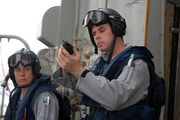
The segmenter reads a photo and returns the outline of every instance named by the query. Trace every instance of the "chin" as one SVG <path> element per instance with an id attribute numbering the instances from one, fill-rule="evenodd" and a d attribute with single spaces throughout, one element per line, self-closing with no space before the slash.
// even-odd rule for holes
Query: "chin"
<path id="1" fill-rule="evenodd" d="M 105 52 L 105 49 L 102 47 L 100 47 L 99 50 L 103 52 Z"/>
<path id="2" fill-rule="evenodd" d="M 22 88 L 26 88 L 30 86 L 28 85 L 21 85 L 18 87 Z"/>
<path id="3" fill-rule="evenodd" d="M 22 88 L 26 88 L 26 87 L 30 86 L 30 83 L 28 83 L 24 84 L 26 83 L 18 85 L 18 86 Z"/>
<path id="4" fill-rule="evenodd" d="M 107 50 L 102 48 L 103 49 L 100 49 L 101 52 L 105 52 L 106 54 Z"/>

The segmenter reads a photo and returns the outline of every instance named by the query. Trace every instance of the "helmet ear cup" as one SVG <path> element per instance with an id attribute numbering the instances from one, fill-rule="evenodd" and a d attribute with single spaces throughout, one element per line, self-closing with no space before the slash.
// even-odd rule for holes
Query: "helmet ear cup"
<path id="1" fill-rule="evenodd" d="M 116 11 L 112 9 L 108 8 L 101 8 L 97 10 L 101 11 L 108 16 L 108 19 L 107 19 L 111 26 L 113 34 L 117 36 L 120 36 L 121 37 L 125 35 L 126 31 L 126 22 L 124 18 Z"/>
<path id="2" fill-rule="evenodd" d="M 16 85 L 17 87 L 17 84 L 15 80 L 14 72 L 14 68 L 9 68 L 9 76 L 12 81 L 15 87 Z"/>
<path id="3" fill-rule="evenodd" d="M 38 63 L 38 65 L 36 65 L 35 70 L 35 74 L 38 78 L 40 71 L 41 67 Z"/>
<path id="4" fill-rule="evenodd" d="M 121 37 L 125 35 L 126 31 L 126 25 L 120 22 L 115 20 L 111 20 L 112 33 L 113 31 L 114 35 L 119 36 Z"/>
<path id="5" fill-rule="evenodd" d="M 39 61 L 40 60 L 35 60 L 37 61 L 33 63 L 32 66 L 33 74 L 36 76 L 34 77 L 39 77 L 39 75 L 41 68 Z"/>

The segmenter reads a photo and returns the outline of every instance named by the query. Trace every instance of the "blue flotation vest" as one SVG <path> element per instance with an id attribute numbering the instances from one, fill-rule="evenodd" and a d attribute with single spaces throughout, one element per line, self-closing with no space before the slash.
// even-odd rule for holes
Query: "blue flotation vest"
<path id="1" fill-rule="evenodd" d="M 14 91 L 10 97 L 9 105 L 8 105 L 5 116 L 4 120 L 23 120 L 24 117 L 26 113 L 26 116 L 27 120 L 35 120 L 35 119 L 32 106 L 35 99 L 41 92 L 45 91 L 49 91 L 56 92 L 56 91 L 55 87 L 51 84 L 50 83 L 50 76 L 45 75 L 41 75 L 39 79 L 32 83 L 31 86 L 29 86 L 27 94 L 24 97 L 22 101 L 20 101 L 18 100 L 20 99 L 21 89 L 17 87 L 17 88 L 14 89 Z M 18 102 L 19 101 L 19 104 Z"/>
<path id="2" fill-rule="evenodd" d="M 90 108 L 90 114 L 84 115 L 82 119 L 81 117 L 81 120 L 156 120 L 159 118 L 155 118 L 155 114 L 160 111 L 160 106 L 156 111 L 154 107 L 150 107 L 147 102 L 148 101 L 141 101 L 122 110 L 114 111 L 109 111 L 104 108 L 98 103 L 87 96 L 85 94 L 82 98 L 81 103 L 81 105 L 83 105 Z M 151 60 L 153 57 L 151 53 L 148 49 L 144 47 L 134 46 L 135 47 L 130 47 L 126 49 L 121 53 L 113 58 L 109 64 L 107 65 L 102 56 L 100 56 L 94 65 L 93 69 L 92 67 L 92 72 L 96 75 L 100 75 L 105 77 L 111 81 L 112 79 L 116 79 L 121 73 L 124 66 L 127 65 L 129 58 L 132 53 L 134 54 L 135 59 L 141 59 L 148 63 L 149 64 L 151 64 L 153 69 L 154 69 L 154 65 L 152 61 Z"/>

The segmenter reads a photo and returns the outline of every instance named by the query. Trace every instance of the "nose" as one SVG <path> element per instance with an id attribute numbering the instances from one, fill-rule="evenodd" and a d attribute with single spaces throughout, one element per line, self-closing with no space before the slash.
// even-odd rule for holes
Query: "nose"
<path id="1" fill-rule="evenodd" d="M 97 31 L 96 34 L 94 36 L 94 40 L 98 41 L 100 39 L 100 35 Z"/>
<path id="2" fill-rule="evenodd" d="M 21 64 L 19 64 L 18 69 L 19 75 L 24 75 L 25 74 L 25 70 L 26 70 L 24 66 Z"/>
<path id="3" fill-rule="evenodd" d="M 25 69 L 21 68 L 19 71 L 19 75 L 23 76 L 25 73 Z"/>

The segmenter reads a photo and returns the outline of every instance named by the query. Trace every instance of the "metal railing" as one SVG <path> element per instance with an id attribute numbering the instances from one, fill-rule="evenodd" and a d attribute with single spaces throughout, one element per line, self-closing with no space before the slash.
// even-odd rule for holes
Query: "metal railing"
<path id="1" fill-rule="evenodd" d="M 24 44 L 26 48 L 30 49 L 30 47 L 26 41 L 22 38 L 16 35 L 1 35 L 0 33 L 0 42 L 2 38 L 7 38 L 8 40 L 13 39 L 19 40 L 20 41 Z"/>

